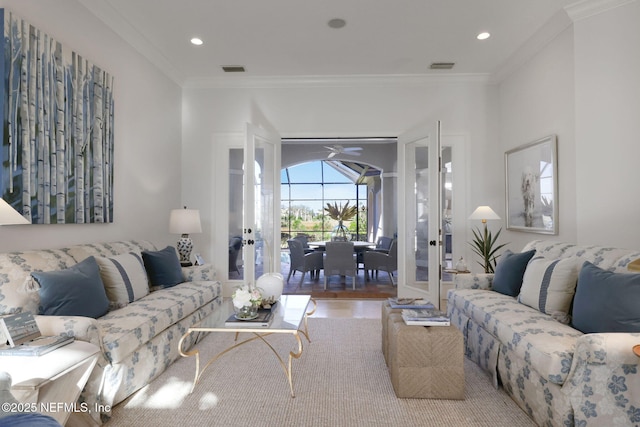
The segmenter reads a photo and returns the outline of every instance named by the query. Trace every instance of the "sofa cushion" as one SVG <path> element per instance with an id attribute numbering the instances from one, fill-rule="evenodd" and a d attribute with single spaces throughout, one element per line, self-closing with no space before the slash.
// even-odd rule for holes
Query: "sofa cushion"
<path id="1" fill-rule="evenodd" d="M 529 263 L 524 274 L 522 286 L 518 297 L 518 301 L 543 313 L 551 315 L 557 321 L 568 324 L 570 320 L 569 312 L 574 294 L 578 275 L 578 266 L 577 259 L 573 257 L 561 259 L 551 259 L 535 256 Z"/>
<path id="2" fill-rule="evenodd" d="M 640 300 L 640 274 L 620 273 L 615 273 L 601 269 L 589 262 L 585 262 L 580 272 L 573 307 L 573 314 L 572 325 L 577 329 L 585 333 L 616 332 L 640 332 L 640 312 L 637 305 Z"/>
<path id="3" fill-rule="evenodd" d="M 102 316 L 107 312 L 109 304 L 101 278 L 98 265 L 94 257 L 90 257 L 67 269 L 48 272 L 33 272 L 32 276 L 40 286 L 39 294 L 40 298 L 39 314 L 66 316 L 83 316 L 96 318 Z"/>
<path id="4" fill-rule="evenodd" d="M 154 290 L 174 286 L 184 281 L 182 273 L 182 269 L 175 248 L 171 246 L 169 246 L 159 251 L 143 251 L 142 255 L 144 263 L 149 279 L 150 284 Z"/>
<path id="5" fill-rule="evenodd" d="M 140 241 L 131 240 L 127 241 L 105 242 L 83 244 L 61 249 L 78 262 L 90 256 L 101 257 L 110 257 L 132 252 L 141 252 L 145 250 L 154 250 L 156 249 L 153 244 L 147 241 Z"/>
<path id="6" fill-rule="evenodd" d="M 523 277 L 528 263 L 535 253 L 535 250 L 517 253 L 507 250 L 502 255 L 496 267 L 495 274 L 493 280 L 493 290 L 500 293 L 514 297 L 518 295 L 523 281 Z"/>
<path id="7" fill-rule="evenodd" d="M 570 326 L 556 321 L 550 316 L 542 313 L 535 309 L 519 303 L 515 298 L 487 290 L 473 289 L 454 289 L 449 291 L 448 306 L 453 305 L 452 312 L 460 312 L 474 323 L 488 332 L 524 360 L 528 361 L 533 369 L 545 379 L 556 384 L 563 384 L 569 373 L 577 339 L 584 334 Z"/>
<path id="8" fill-rule="evenodd" d="M 10 314 L 27 311 L 37 315 L 39 302 L 38 292 L 25 292 L 25 284 L 32 281 L 31 271 L 48 271 L 64 269 L 74 265 L 76 261 L 61 250 L 54 249 L 52 250 L 44 250 L 4 253 L 0 253 L 0 315 Z"/>
<path id="9" fill-rule="evenodd" d="M 132 252 L 108 258 L 104 257 L 95 257 L 100 269 L 100 274 L 105 287 L 106 293 L 111 303 L 110 305 L 111 309 L 119 308 L 143 297 L 149 293 L 149 286 L 147 276 L 140 253 Z"/>
<path id="10" fill-rule="evenodd" d="M 221 294 L 221 286 L 219 282 L 201 281 L 185 282 L 173 287 L 153 292 L 141 299 L 133 302 L 122 308 L 110 312 L 97 320 L 103 333 L 103 342 L 107 358 L 113 363 L 121 362 L 137 349 L 170 326 L 189 315 Z"/>

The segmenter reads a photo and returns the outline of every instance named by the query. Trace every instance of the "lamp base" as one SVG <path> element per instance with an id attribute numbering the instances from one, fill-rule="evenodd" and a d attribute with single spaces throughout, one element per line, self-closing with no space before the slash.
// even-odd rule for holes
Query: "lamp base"
<path id="1" fill-rule="evenodd" d="M 191 266 L 190 257 L 193 246 L 193 243 L 190 237 L 186 234 L 183 234 L 177 243 L 177 250 L 180 257 L 180 262 L 182 266 Z"/>

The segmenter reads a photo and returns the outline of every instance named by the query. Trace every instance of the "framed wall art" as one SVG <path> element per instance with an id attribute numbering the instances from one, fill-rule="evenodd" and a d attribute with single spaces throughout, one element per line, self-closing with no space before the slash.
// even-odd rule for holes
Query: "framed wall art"
<path id="1" fill-rule="evenodd" d="M 0 153 L 0 187 L 3 199 L 34 224 L 91 223 L 113 223 L 114 100 L 113 95 L 114 77 L 90 61 L 6 9 L 0 9 L 0 22 L 3 38 L 0 42 L 0 74 L 3 78 L 0 87 L 0 115 L 2 119 Z"/>
<path id="2" fill-rule="evenodd" d="M 505 154 L 506 196 L 507 229 L 511 230 L 547 234 L 558 234 L 558 199 L 557 166 L 557 140 L 554 134 L 533 142 L 509 150 Z"/>

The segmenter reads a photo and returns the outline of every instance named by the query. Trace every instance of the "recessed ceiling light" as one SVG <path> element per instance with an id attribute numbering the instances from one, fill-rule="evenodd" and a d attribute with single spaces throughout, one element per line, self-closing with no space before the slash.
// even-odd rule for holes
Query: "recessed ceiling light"
<path id="1" fill-rule="evenodd" d="M 489 38 L 490 37 L 490 33 L 486 32 L 482 32 L 477 35 L 477 39 L 480 40 L 485 40 Z"/>
<path id="2" fill-rule="evenodd" d="M 194 45 L 199 46 L 203 44 L 203 41 L 199 38 L 195 37 L 190 40 L 190 42 Z"/>
<path id="3" fill-rule="evenodd" d="M 343 28 L 346 24 L 346 21 L 343 19 L 337 18 L 335 18 L 328 21 L 328 26 L 335 29 Z"/>

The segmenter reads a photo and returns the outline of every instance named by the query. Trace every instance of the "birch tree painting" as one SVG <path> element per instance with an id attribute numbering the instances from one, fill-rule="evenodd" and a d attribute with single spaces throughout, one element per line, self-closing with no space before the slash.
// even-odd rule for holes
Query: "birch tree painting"
<path id="1" fill-rule="evenodd" d="M 16 16 L 6 9 L 0 9 L 3 27 L 2 56 L 0 71 L 3 79 L 0 115 L 3 119 L 0 179 L 2 198 L 34 224 L 87 223 L 113 222 L 113 128 L 114 116 L 113 77 L 75 52 L 71 52 L 54 39 Z"/>

